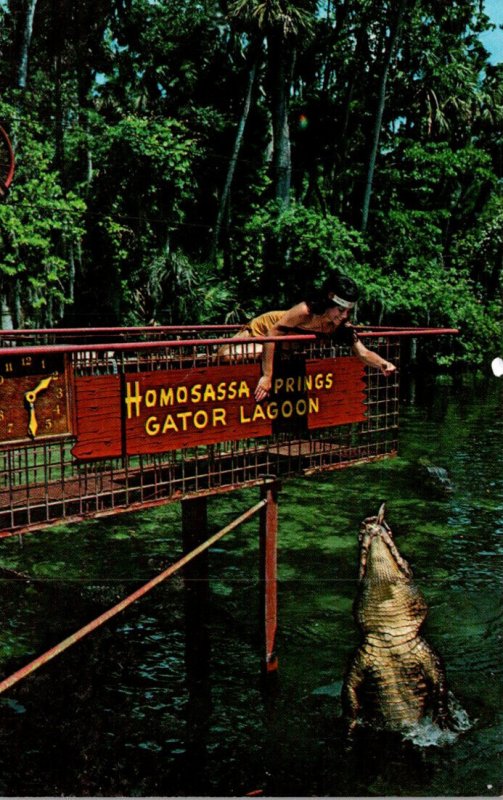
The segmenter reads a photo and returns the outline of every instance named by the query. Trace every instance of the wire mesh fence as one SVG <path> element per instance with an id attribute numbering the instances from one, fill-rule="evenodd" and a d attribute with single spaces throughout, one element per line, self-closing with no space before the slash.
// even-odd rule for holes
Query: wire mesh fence
<path id="1" fill-rule="evenodd" d="M 193 495 L 217 493 L 262 482 L 265 476 L 288 476 L 341 468 L 394 455 L 398 446 L 398 372 L 387 378 L 376 369 L 364 368 L 347 347 L 310 336 L 291 336 L 276 340 L 275 383 L 268 402 L 255 404 L 252 390 L 260 375 L 260 354 L 265 340 L 234 338 L 238 326 L 185 327 L 51 331 L 0 331 L 0 537 L 61 521 L 114 513 L 169 502 Z M 387 360 L 399 366 L 400 331 L 360 332 L 363 341 Z"/>

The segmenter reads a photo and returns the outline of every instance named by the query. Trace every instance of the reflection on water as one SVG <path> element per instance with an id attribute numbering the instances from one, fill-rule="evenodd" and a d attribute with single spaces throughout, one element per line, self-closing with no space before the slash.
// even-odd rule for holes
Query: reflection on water
<path id="1" fill-rule="evenodd" d="M 196 597 L 208 588 L 194 580 L 192 597 L 179 577 L 161 586 L 122 615 L 0 697 L 0 795 L 247 795 L 446 795 L 497 795 L 501 793 L 502 692 L 500 655 L 502 630 L 503 470 L 500 457 L 503 428 L 502 382 L 493 381 L 461 390 L 439 384 L 402 412 L 400 457 L 391 461 L 285 482 L 280 498 L 278 680 L 266 688 L 259 678 L 257 521 L 247 522 L 209 554 L 210 592 L 201 604 Z M 413 741 L 371 730 L 361 730 L 350 753 L 344 748 L 340 701 L 341 679 L 359 637 L 350 611 L 356 591 L 358 524 L 384 500 L 398 547 L 410 563 L 430 609 L 424 635 L 444 657 L 448 681 L 467 727 L 454 741 L 431 742 L 431 730 Z M 176 559 L 181 552 L 179 506 L 27 536 L 23 545 L 5 540 L 0 546 L 0 567 L 29 573 L 33 581 L 2 579 L 2 627 L 0 631 L 2 674 L 8 674 L 85 623 Z M 210 529 L 217 530 L 258 499 L 252 489 L 209 502 Z M 433 492 L 423 480 L 418 466 L 423 456 L 448 472 L 452 493 Z"/>

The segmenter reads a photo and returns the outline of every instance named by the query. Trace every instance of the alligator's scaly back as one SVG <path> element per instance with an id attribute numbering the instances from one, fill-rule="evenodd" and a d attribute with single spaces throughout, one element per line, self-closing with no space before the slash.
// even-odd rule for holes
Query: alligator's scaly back
<path id="1" fill-rule="evenodd" d="M 354 606 L 355 618 L 362 632 L 363 640 L 355 654 L 343 686 L 343 703 L 350 731 L 360 718 L 394 729 L 399 729 L 415 723 L 428 713 L 440 724 L 448 723 L 447 696 L 444 671 L 440 659 L 418 634 L 427 614 L 426 602 L 414 583 L 409 565 L 401 556 L 393 540 L 392 532 L 384 519 L 384 504 L 377 516 L 364 519 L 360 531 L 360 552 L 359 587 Z"/>

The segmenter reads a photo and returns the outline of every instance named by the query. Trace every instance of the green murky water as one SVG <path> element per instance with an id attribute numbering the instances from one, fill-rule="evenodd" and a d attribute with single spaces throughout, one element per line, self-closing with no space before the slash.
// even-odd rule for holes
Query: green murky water
<path id="1" fill-rule="evenodd" d="M 503 549 L 503 383 L 490 380 L 462 389 L 437 384 L 413 404 L 404 404 L 401 420 L 401 455 L 394 460 L 285 483 L 280 498 L 278 681 L 265 691 L 259 679 L 257 520 L 249 522 L 218 543 L 210 554 L 211 596 L 207 607 L 209 652 L 202 645 L 193 673 L 187 678 L 184 591 L 179 577 L 161 586 L 126 612 L 0 697 L 0 796 L 74 795 L 232 795 L 315 796 L 382 795 L 411 796 L 500 795 L 502 788 L 502 686 L 501 665 Z M 424 636 L 444 656 L 453 702 L 466 728 L 451 740 L 436 740 L 433 730 L 421 730 L 412 742 L 370 731 L 361 733 L 352 751 L 344 750 L 339 697 L 345 667 L 358 638 L 350 610 L 356 589 L 357 534 L 361 518 L 376 513 L 382 499 L 399 548 L 411 564 L 430 609 Z M 41 533 L 0 543 L 0 566 L 31 574 L 33 582 L 2 580 L 1 675 L 10 673 L 102 612 L 177 558 L 180 553 L 180 507 L 173 507 Z M 216 531 L 258 500 L 256 489 L 209 501 L 210 531 Z M 454 490 L 447 495 L 430 485 L 418 460 L 425 457 L 448 472 Z"/>

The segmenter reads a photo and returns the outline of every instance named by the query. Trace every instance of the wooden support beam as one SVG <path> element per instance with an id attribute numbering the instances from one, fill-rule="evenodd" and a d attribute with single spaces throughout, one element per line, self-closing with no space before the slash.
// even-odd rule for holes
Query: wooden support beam
<path id="1" fill-rule="evenodd" d="M 208 550 L 206 549 L 184 566 L 183 573 L 185 588 L 185 612 L 186 626 L 185 649 L 187 676 L 189 686 L 205 682 L 208 677 L 210 649 L 208 627 L 209 595 Z M 190 499 L 182 500 L 182 534 L 184 555 L 199 547 L 208 537 L 207 508 L 207 498 L 203 496 Z"/>
<path id="2" fill-rule="evenodd" d="M 260 513 L 260 621 L 263 639 L 263 671 L 266 675 L 275 672 L 278 667 L 276 651 L 277 613 L 277 541 L 278 519 L 278 501 L 279 481 L 273 480 L 264 485 L 261 490 L 261 497 L 268 501 Z"/>

